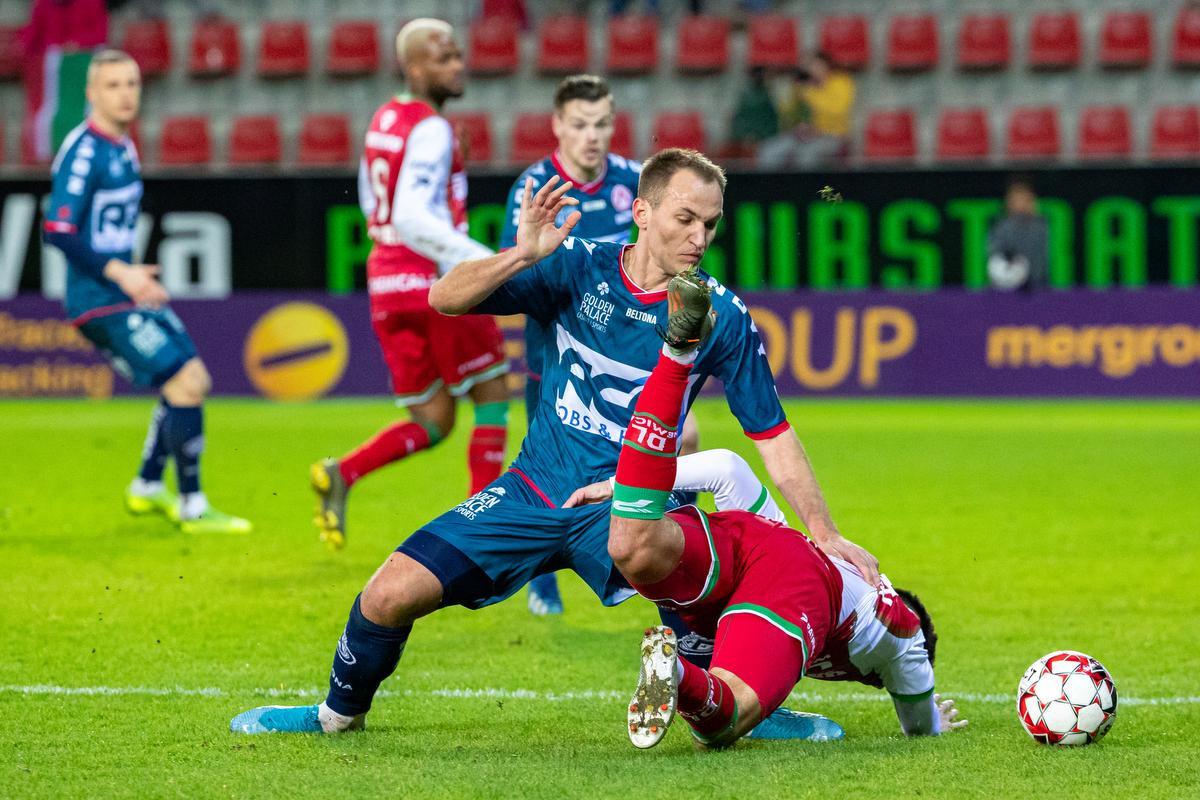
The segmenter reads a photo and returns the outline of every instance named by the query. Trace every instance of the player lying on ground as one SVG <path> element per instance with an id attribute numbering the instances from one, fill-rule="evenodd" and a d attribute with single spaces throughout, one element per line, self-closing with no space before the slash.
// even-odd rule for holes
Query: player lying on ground
<path id="1" fill-rule="evenodd" d="M 928 651 L 921 621 L 885 580 L 872 588 L 849 563 L 826 556 L 801 533 L 747 511 L 722 511 L 709 515 L 692 506 L 665 513 L 667 499 L 676 482 L 676 437 L 690 373 L 713 324 L 708 285 L 697 275 L 686 272 L 672 279 L 668 289 L 671 308 L 662 353 L 640 396 L 623 442 L 612 495 L 609 552 L 616 566 L 642 596 L 679 613 L 692 630 L 715 638 L 711 669 L 703 669 L 679 655 L 674 632 L 666 626 L 648 629 L 642 643 L 642 669 L 628 715 L 629 737 L 636 747 L 649 748 L 661 741 L 676 711 L 687 721 L 697 742 L 703 747 L 726 747 L 753 729 L 780 705 L 804 674 L 833 679 L 853 679 L 889 689 L 903 730 L 907 735 L 932 735 L 960 727 L 952 701 L 934 697 L 932 625 Z M 604 493 L 591 486 L 573 501 Z"/>
<path id="2" fill-rule="evenodd" d="M 633 208 L 640 235 L 632 246 L 567 238 L 579 215 L 554 176 L 536 194 L 525 188 L 516 247 L 490 257 L 458 264 L 430 288 L 430 304 L 441 313 L 534 314 L 554 331 L 557 359 L 545 358 L 542 398 L 521 451 L 511 468 L 483 491 L 418 528 L 385 561 L 352 604 L 344 634 L 334 654 L 329 693 L 321 706 L 253 709 L 234 718 L 231 728 L 244 733 L 341 731 L 361 725 L 381 682 L 395 670 L 415 621 L 449 605 L 479 608 L 505 600 L 539 574 L 568 567 L 577 573 L 606 605 L 616 605 L 634 594 L 608 555 L 609 511 L 606 505 L 561 508 L 576 489 L 612 475 L 637 398 L 662 346 L 655 327 L 666 317 L 668 278 L 696 265 L 711 242 L 723 210 L 724 173 L 696 151 L 667 149 L 645 162 Z M 743 302 L 717 283 L 713 300 L 720 314 L 708 346 L 692 369 L 687 406 L 710 376 L 720 378 L 732 412 L 759 449 L 772 480 L 821 546 L 844 556 L 877 580 L 877 560 L 838 532 L 800 442 L 785 417 L 761 341 Z"/>
<path id="3" fill-rule="evenodd" d="M 437 445 L 452 432 L 458 397 L 469 396 L 474 405 L 475 423 L 468 448 L 471 495 L 481 490 L 504 471 L 508 398 L 505 376 L 509 369 L 499 328 L 491 317 L 446 317 L 429 308 L 428 291 L 438 276 L 460 261 L 489 255 L 491 250 L 467 236 L 467 181 L 464 152 L 447 119 L 441 115 L 444 103 L 464 93 L 465 64 L 450 25 L 440 20 L 418 19 L 406 23 L 397 36 L 396 48 L 409 94 L 394 97 L 375 111 L 367 133 L 359 177 L 359 196 L 372 246 L 367 262 L 367 281 L 372 325 L 387 364 L 397 405 L 407 409 L 410 420 L 393 423 L 340 459 L 326 458 L 310 466 L 310 480 L 320 502 L 316 522 L 322 540 L 336 550 L 345 545 L 347 495 L 355 482 L 384 466 Z"/>
<path id="4" fill-rule="evenodd" d="M 167 307 L 169 296 L 157 279 L 158 266 L 131 263 L 143 188 L 136 149 L 128 134 L 139 113 L 141 82 L 139 69 L 131 57 L 120 51 L 104 50 L 93 57 L 88 70 L 86 95 L 91 108 L 88 118 L 67 136 L 52 166 L 52 189 L 44 226 L 43 241 L 62 250 L 67 260 L 66 312 L 83 335 L 102 352 L 118 373 L 138 387 L 153 387 L 161 392 L 146 436 L 139 473 L 126 490 L 126 507 L 133 514 L 161 513 L 189 533 L 248 533 L 252 526 L 247 520 L 225 514 L 210 506 L 200 484 L 200 457 L 204 447 L 203 403 L 211 386 L 211 379 L 180 319 Z M 179 497 L 167 490 L 162 478 L 168 458 L 175 461 Z"/>

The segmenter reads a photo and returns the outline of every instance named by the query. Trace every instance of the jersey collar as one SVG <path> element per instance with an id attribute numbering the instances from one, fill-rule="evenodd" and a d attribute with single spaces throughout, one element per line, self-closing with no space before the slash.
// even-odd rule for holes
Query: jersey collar
<path id="1" fill-rule="evenodd" d="M 574 189 L 582 192 L 586 194 L 596 194 L 602 187 L 606 178 L 608 163 L 608 159 L 606 155 L 601 170 L 597 177 L 588 183 L 575 185 Z M 576 182 L 570 177 L 561 160 L 559 152 L 557 149 L 550 157 L 555 169 L 563 181 L 567 181 Z"/>
<path id="2" fill-rule="evenodd" d="M 89 120 L 87 122 L 87 128 L 90 133 L 106 141 L 119 146 L 124 145 L 129 139 L 128 135 L 118 138 L 112 136 L 106 133 L 101 130 Z"/>
<path id="3" fill-rule="evenodd" d="M 628 276 L 624 264 L 626 254 L 634 245 L 628 244 L 623 246 L 620 252 L 618 261 L 620 274 L 625 287 L 633 296 L 637 300 L 644 305 L 651 305 L 665 300 L 667 295 L 666 289 L 655 291 L 647 291 L 640 287 Z"/>

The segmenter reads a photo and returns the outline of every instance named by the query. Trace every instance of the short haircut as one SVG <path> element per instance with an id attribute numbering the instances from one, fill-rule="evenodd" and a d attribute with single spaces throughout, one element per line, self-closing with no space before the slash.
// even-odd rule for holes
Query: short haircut
<path id="1" fill-rule="evenodd" d="M 588 74 L 579 74 L 566 77 L 559 83 L 554 96 L 554 106 L 556 110 L 561 112 L 566 103 L 575 100 L 594 102 L 613 96 L 607 80 L 600 76 Z"/>
<path id="2" fill-rule="evenodd" d="M 677 148 L 668 148 L 657 153 L 646 160 L 643 164 L 638 186 L 638 196 L 654 207 L 658 206 L 662 199 L 666 186 L 674 175 L 681 170 L 689 169 L 708 182 L 716 183 L 724 193 L 727 183 L 724 170 L 701 153 L 693 149 Z"/>
<path id="3" fill-rule="evenodd" d="M 94 54 L 88 66 L 87 81 L 89 83 L 94 79 L 96 74 L 101 67 L 109 64 L 132 63 L 136 65 L 136 61 L 127 53 L 121 50 L 115 49 L 104 49 Z"/>
<path id="4" fill-rule="evenodd" d="M 408 53 L 414 37 L 423 32 L 428 33 L 441 33 L 448 37 L 453 37 L 453 26 L 444 20 L 433 18 L 416 18 L 403 25 L 396 36 L 396 50 L 397 58 L 402 68 L 407 64 Z"/>
<path id="5" fill-rule="evenodd" d="M 1017 174 L 1009 177 L 1006 186 L 1006 193 L 1016 190 L 1026 191 L 1032 194 L 1036 194 L 1032 176 L 1025 174 Z"/>
<path id="6" fill-rule="evenodd" d="M 925 639 L 925 645 L 931 667 L 934 665 L 936 648 L 938 637 L 929 613 L 918 596 L 907 590 L 893 587 L 896 594 L 900 596 L 906 606 L 918 616 L 922 633 Z"/>

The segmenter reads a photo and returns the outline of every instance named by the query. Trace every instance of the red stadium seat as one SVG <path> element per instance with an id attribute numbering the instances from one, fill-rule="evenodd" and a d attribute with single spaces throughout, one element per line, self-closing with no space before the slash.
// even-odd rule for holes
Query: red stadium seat
<path id="1" fill-rule="evenodd" d="M 1108 68 L 1145 68 L 1152 58 L 1152 47 L 1151 24 L 1149 15 L 1142 12 L 1111 12 L 1106 15 L 1103 23 L 1098 59 L 1101 66 Z"/>
<path id="2" fill-rule="evenodd" d="M 820 49 L 828 55 L 840 67 L 850 70 L 861 70 L 870 63 L 870 44 L 867 18 L 861 15 L 827 16 L 822 21 L 820 29 Z"/>
<path id="3" fill-rule="evenodd" d="M 674 147 L 690 148 L 702 151 L 706 149 L 707 140 L 702 115 L 697 111 L 685 111 L 683 112 L 661 112 L 655 120 L 652 141 L 652 150 L 656 151 Z"/>
<path id="4" fill-rule="evenodd" d="M 493 149 L 490 116 L 485 112 L 463 112 L 448 115 L 448 119 L 454 129 L 465 154 L 468 164 L 485 164 L 491 162 L 493 157 Z"/>
<path id="5" fill-rule="evenodd" d="M 189 71 L 193 77 L 209 78 L 230 75 L 240 68 L 240 46 L 237 27 L 232 21 L 216 18 L 199 20 L 194 27 L 190 50 Z"/>
<path id="6" fill-rule="evenodd" d="M 517 116 L 513 128 L 510 161 L 517 164 L 524 165 L 543 159 L 556 150 L 558 143 L 551 126 L 551 115 L 540 113 L 522 113 Z"/>
<path id="7" fill-rule="evenodd" d="M 1006 14 L 970 14 L 963 18 L 958 35 L 958 45 L 957 62 L 960 69 L 969 70 L 981 70 L 1004 69 L 1008 67 L 1011 57 L 1011 43 L 1009 19 Z"/>
<path id="8" fill-rule="evenodd" d="M 774 70 L 793 70 L 798 66 L 800 57 L 799 37 L 796 22 L 792 17 L 769 14 L 750 16 L 749 29 L 749 38 L 747 64 L 751 67 L 761 67 Z"/>
<path id="9" fill-rule="evenodd" d="M 235 119 L 230 133 L 229 152 L 229 163 L 241 165 L 255 165 L 278 164 L 282 159 L 282 139 L 278 118 L 268 115 L 243 116 Z"/>
<path id="10" fill-rule="evenodd" d="M 1061 150 L 1057 109 L 1053 107 L 1021 107 L 1013 110 L 1010 116 L 1008 127 L 1007 156 L 1017 158 L 1057 157 Z"/>
<path id="11" fill-rule="evenodd" d="M 1190 6 L 1181 9 L 1175 21 L 1173 32 L 1172 63 L 1176 68 L 1200 68 L 1200 8 Z"/>
<path id="12" fill-rule="evenodd" d="M 520 61 L 518 37 L 518 23 L 509 17 L 489 17 L 478 20 L 472 24 L 469 34 L 468 64 L 471 72 L 478 75 L 505 75 L 514 73 L 517 69 Z"/>
<path id="13" fill-rule="evenodd" d="M 263 24 L 259 44 L 258 67 L 258 76 L 265 78 L 284 78 L 299 77 L 307 74 L 310 64 L 309 37 L 306 23 L 298 21 L 268 21 Z"/>
<path id="14" fill-rule="evenodd" d="M 991 150 L 990 136 L 986 111 L 981 108 L 968 108 L 956 109 L 952 108 L 943 110 L 939 119 L 937 137 L 937 157 L 942 160 L 974 159 L 987 157 Z"/>
<path id="15" fill-rule="evenodd" d="M 1073 69 L 1079 65 L 1081 54 L 1081 42 L 1079 18 L 1074 12 L 1047 12 L 1035 14 L 1030 23 L 1029 50 L 1029 66 L 1034 69 L 1043 70 Z"/>
<path id="16" fill-rule="evenodd" d="M 659 34 L 657 18 L 648 16 L 621 15 L 610 19 L 608 26 L 608 49 L 606 70 L 612 74 L 647 74 L 652 72 L 658 67 L 658 38 Z"/>
<path id="17" fill-rule="evenodd" d="M 208 118 L 200 115 L 168 117 L 163 122 L 159 142 L 159 164 L 176 166 L 208 164 L 212 159 L 212 146 L 209 130 Z"/>
<path id="18" fill-rule="evenodd" d="M 165 19 L 149 19 L 130 22 L 125 29 L 122 47 L 138 64 L 143 79 L 151 79 L 162 76 L 169 71 L 171 62 L 171 44 L 168 24 Z"/>
<path id="19" fill-rule="evenodd" d="M 342 165 L 350 161 L 352 152 L 349 120 L 346 116 L 339 114 L 313 114 L 304 118 L 300 134 L 298 162 L 302 165 L 316 166 L 325 165 Z"/>
<path id="20" fill-rule="evenodd" d="M 1152 158 L 1171 159 L 1200 156 L 1200 109 L 1195 106 L 1172 106 L 1158 108 L 1154 115 L 1150 149 Z"/>
<path id="21" fill-rule="evenodd" d="M 613 138 L 610 143 L 610 150 L 614 153 L 630 159 L 635 159 L 638 151 L 634 144 L 633 137 L 633 127 L 632 116 L 630 112 L 624 111 L 615 113 Z"/>
<path id="22" fill-rule="evenodd" d="M 915 123 L 913 112 L 908 109 L 872 111 L 867 119 L 863 154 L 866 159 L 873 161 L 911 160 L 917 156 Z"/>
<path id="23" fill-rule="evenodd" d="M 569 74 L 587 71 L 589 60 L 587 21 L 583 16 L 558 15 L 546 18 L 538 28 L 539 50 L 537 64 L 538 70 L 545 74 Z"/>
<path id="24" fill-rule="evenodd" d="M 345 21 L 336 23 L 331 32 L 327 55 L 326 70 L 328 74 L 337 77 L 351 77 L 369 75 L 377 71 L 380 63 L 379 30 L 375 21 Z"/>
<path id="25" fill-rule="evenodd" d="M 1080 120 L 1079 143 L 1078 155 L 1085 158 L 1122 158 L 1131 156 L 1133 149 L 1129 113 L 1126 108 L 1118 106 L 1105 106 L 1103 107 L 1089 107 L 1083 110 Z"/>
<path id="26" fill-rule="evenodd" d="M 0 80 L 15 80 L 21 78 L 23 57 L 20 35 L 21 26 L 0 26 Z"/>
<path id="27" fill-rule="evenodd" d="M 937 22 L 935 16 L 928 14 L 904 15 L 892 18 L 889 25 L 887 63 L 888 68 L 895 71 L 920 71 L 931 70 L 937 66 L 939 58 L 939 42 Z"/>
<path id="28" fill-rule="evenodd" d="M 725 71 L 729 60 L 729 37 L 730 29 L 728 20 L 718 17 L 697 15 L 684 17 L 678 27 L 676 54 L 676 66 L 680 72 L 699 74 Z"/>

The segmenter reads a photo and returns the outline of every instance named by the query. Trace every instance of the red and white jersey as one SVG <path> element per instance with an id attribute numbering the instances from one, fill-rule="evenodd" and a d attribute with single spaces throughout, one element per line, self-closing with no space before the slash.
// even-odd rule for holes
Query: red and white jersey
<path id="1" fill-rule="evenodd" d="M 359 173 L 359 195 L 373 247 L 367 263 L 368 288 L 374 313 L 427 309 L 429 289 L 438 276 L 461 261 L 485 257 L 493 251 L 467 237 L 467 181 L 462 151 L 449 122 L 426 103 L 398 96 L 381 106 L 374 115 L 365 138 L 365 147 Z"/>

